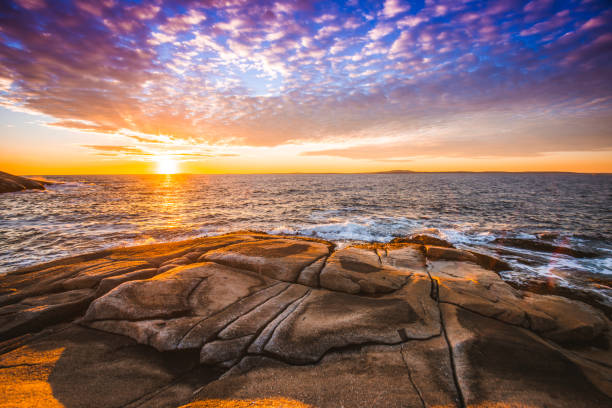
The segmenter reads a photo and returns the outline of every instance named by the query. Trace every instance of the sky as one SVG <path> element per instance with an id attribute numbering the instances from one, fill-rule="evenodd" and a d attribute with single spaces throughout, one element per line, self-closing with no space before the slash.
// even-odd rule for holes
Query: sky
<path id="1" fill-rule="evenodd" d="M 383 171 L 397 169 L 420 171 L 551 171 L 612 172 L 612 4 L 608 1 L 589 0 L 419 1 L 239 1 L 1 0 L 0 5 L 0 170 L 21 174 L 123 174 L 159 172 L 174 166 L 176 171 L 194 173 L 339 172 Z"/>

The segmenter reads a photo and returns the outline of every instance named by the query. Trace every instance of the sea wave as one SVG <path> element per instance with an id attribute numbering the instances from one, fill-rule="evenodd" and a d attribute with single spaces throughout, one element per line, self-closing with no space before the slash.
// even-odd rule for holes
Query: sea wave
<path id="1" fill-rule="evenodd" d="M 309 226 L 290 227 L 285 225 L 270 229 L 267 232 L 274 234 L 287 234 L 311 236 L 333 241 L 375 241 L 386 242 L 391 240 L 394 236 L 389 232 L 384 230 L 382 225 L 377 225 L 373 219 L 360 222 L 347 221 L 317 224 Z"/>
<path id="2" fill-rule="evenodd" d="M 63 182 L 47 186 L 47 194 L 19 193 L 0 196 L 0 242 L 4 243 L 0 257 L 0 270 L 5 271 L 57 258 L 114 246 L 173 241 L 249 229 L 274 233 L 306 235 L 334 241 L 341 246 L 356 242 L 387 242 L 397 237 L 420 233 L 437 235 L 458 247 L 472 249 L 502 258 L 512 265 L 517 278 L 544 277 L 552 273 L 569 285 L 592 285 L 586 275 L 612 276 L 612 220 L 607 216 L 609 199 L 612 194 L 612 177 L 596 177 L 576 175 L 555 175 L 542 179 L 535 175 L 440 176 L 412 174 L 403 176 L 359 175 L 180 176 L 174 177 L 139 176 L 52 176 L 48 180 Z M 519 238 L 597 252 L 600 256 L 593 258 L 575 258 L 497 244 L 496 238 Z M 540 196 L 542 184 L 552 182 L 559 191 L 555 196 Z"/>

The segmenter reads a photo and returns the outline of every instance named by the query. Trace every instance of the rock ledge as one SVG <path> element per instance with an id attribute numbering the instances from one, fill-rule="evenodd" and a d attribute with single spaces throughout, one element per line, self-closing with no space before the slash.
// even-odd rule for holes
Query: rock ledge
<path id="1" fill-rule="evenodd" d="M 4 276 L 0 283 L 0 399 L 7 406 L 132 407 L 184 405 L 195 407 L 232 406 L 318 407 L 533 406 L 587 407 L 612 405 L 612 362 L 610 322 L 602 312 L 579 301 L 515 290 L 495 273 L 508 266 L 493 258 L 449 247 L 430 245 L 426 239 L 399 240 L 388 244 L 357 245 L 337 250 L 328 242 L 316 239 L 241 231 L 235 233 L 168 244 L 160 244 L 103 251 L 26 268 Z"/>

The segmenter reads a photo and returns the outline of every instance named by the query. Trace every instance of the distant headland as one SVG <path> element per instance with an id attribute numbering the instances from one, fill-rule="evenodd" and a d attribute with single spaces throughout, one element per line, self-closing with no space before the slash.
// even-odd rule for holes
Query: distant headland
<path id="1" fill-rule="evenodd" d="M 45 184 L 50 184 L 50 182 L 44 181 L 40 181 L 24 177 L 14 175 L 0 171 L 0 193 L 14 192 L 19 191 L 31 189 L 45 190 Z"/>

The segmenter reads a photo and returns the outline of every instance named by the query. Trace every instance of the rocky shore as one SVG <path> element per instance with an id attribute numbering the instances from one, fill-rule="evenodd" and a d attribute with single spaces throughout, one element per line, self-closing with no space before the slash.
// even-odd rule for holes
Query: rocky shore
<path id="1" fill-rule="evenodd" d="M 191 407 L 435 407 L 591 407 L 612 405 L 612 359 L 610 321 L 600 310 L 577 300 L 522 291 L 507 285 L 496 272 L 510 266 L 489 256 L 448 247 L 442 242 L 413 238 L 382 244 L 357 245 L 339 249 L 329 242 L 303 237 L 269 235 L 255 232 L 240 232 L 174 243 L 114 249 L 60 260 L 16 271 L 0 278 L 0 407 L 174 407 L 183 405 Z"/>
<path id="2" fill-rule="evenodd" d="M 24 177 L 14 175 L 0 171 L 0 193 L 4 193 L 11 192 L 21 191 L 30 189 L 45 190 L 45 185 L 50 184 L 55 184 L 55 182 L 46 181 L 40 180 L 36 180 Z"/>

